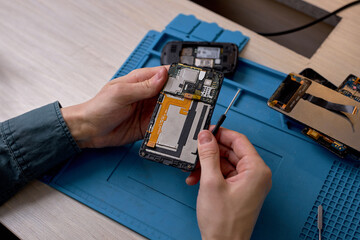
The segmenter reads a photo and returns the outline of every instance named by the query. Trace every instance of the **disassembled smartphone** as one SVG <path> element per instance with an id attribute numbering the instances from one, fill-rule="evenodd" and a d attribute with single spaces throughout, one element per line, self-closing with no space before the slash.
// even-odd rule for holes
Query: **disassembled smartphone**
<path id="1" fill-rule="evenodd" d="M 208 129 L 211 118 L 222 84 L 224 78 L 223 74 L 212 69 L 203 69 L 182 64 L 172 64 L 169 69 L 168 80 L 160 94 L 139 152 L 141 157 L 168 165 L 187 170 L 193 170 L 197 161 L 197 136 L 201 129 Z"/>
<path id="2" fill-rule="evenodd" d="M 167 65 L 175 63 L 181 63 L 192 66 L 215 69 L 215 70 L 223 72 L 225 74 L 232 74 L 235 70 L 237 65 L 238 57 L 238 48 L 236 44 L 230 43 L 206 42 L 197 42 L 177 41 L 173 41 L 166 44 L 162 50 L 161 59 L 161 65 Z"/>
<path id="3" fill-rule="evenodd" d="M 319 132 L 313 128 L 305 127 L 302 131 L 302 133 L 309 137 L 341 158 L 345 158 L 349 160 L 360 160 L 360 152 L 341 142 L 329 136 Z M 338 88 L 311 68 L 306 68 L 308 69 L 303 70 L 300 74 L 313 80 L 346 96 L 355 100 L 360 103 L 360 78 L 354 75 L 350 74 Z"/>
<path id="4" fill-rule="evenodd" d="M 271 97 L 268 101 L 268 105 L 278 111 L 308 126 L 302 131 L 308 136 L 312 138 L 325 147 L 341 156 L 340 152 L 346 148 L 353 149 L 360 152 L 360 142 L 357 140 L 360 139 L 360 120 L 359 113 L 360 103 L 356 100 L 356 96 L 350 97 L 343 95 L 340 90 L 336 91 L 309 79 L 303 76 L 292 73 L 291 72 Z M 357 88 L 357 83 L 356 79 L 350 79 L 347 83 L 352 89 Z"/>

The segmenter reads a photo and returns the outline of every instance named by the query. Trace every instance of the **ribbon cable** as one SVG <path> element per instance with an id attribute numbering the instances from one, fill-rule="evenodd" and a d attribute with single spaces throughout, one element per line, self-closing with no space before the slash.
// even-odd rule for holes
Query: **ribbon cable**
<path id="1" fill-rule="evenodd" d="M 350 123 L 354 131 L 353 123 L 348 115 L 348 113 L 352 115 L 356 113 L 357 109 L 357 107 L 356 106 L 346 105 L 335 103 L 330 102 L 325 100 L 325 99 L 317 97 L 307 93 L 305 93 L 302 97 L 303 99 L 312 103 L 316 105 L 338 114 L 341 116 L 346 118 Z"/>
<path id="2" fill-rule="evenodd" d="M 354 114 L 356 110 L 356 108 L 355 106 L 345 105 L 329 102 L 321 98 L 305 93 L 302 98 L 314 104 L 329 110 L 336 111 L 336 112 L 338 111 L 346 113 Z"/>

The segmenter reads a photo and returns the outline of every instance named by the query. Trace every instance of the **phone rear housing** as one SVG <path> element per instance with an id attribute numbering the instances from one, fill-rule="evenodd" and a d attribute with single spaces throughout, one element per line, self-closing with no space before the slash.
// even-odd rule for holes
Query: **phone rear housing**
<path id="1" fill-rule="evenodd" d="M 238 60 L 238 46 L 232 43 L 210 42 L 199 42 L 177 41 L 173 41 L 167 43 L 164 47 L 161 54 L 161 65 L 167 65 L 175 63 L 181 63 L 192 66 L 203 68 L 208 68 L 216 70 L 225 73 L 223 74 L 231 75 L 236 69 L 237 64 Z"/>

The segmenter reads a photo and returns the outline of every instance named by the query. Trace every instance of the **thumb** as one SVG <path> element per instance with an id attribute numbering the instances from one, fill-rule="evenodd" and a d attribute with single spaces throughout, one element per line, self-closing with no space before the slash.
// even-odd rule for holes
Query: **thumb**
<path id="1" fill-rule="evenodd" d="M 198 138 L 198 152 L 200 161 L 201 169 L 201 173 L 200 184 L 205 181 L 207 182 L 211 182 L 215 181 L 216 183 L 220 183 L 223 178 L 220 167 L 220 157 L 219 148 L 216 140 L 212 133 L 208 130 L 204 130 L 199 133 Z"/>
<path id="2" fill-rule="evenodd" d="M 161 90 L 163 86 L 167 79 L 167 71 L 165 67 L 161 67 L 157 73 L 153 75 L 150 79 L 144 79 L 143 81 L 139 81 L 134 83 L 127 83 L 126 86 L 126 91 L 124 88 L 123 96 L 124 100 L 129 103 L 131 103 L 146 99 L 151 98 L 157 95 Z"/>

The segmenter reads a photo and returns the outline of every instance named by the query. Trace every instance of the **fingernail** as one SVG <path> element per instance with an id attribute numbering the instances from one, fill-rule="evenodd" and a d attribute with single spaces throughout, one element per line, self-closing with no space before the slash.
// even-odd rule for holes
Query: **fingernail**
<path id="1" fill-rule="evenodd" d="M 200 145 L 208 143 L 212 141 L 212 134 L 208 131 L 201 131 L 198 136 L 199 143 Z"/>

